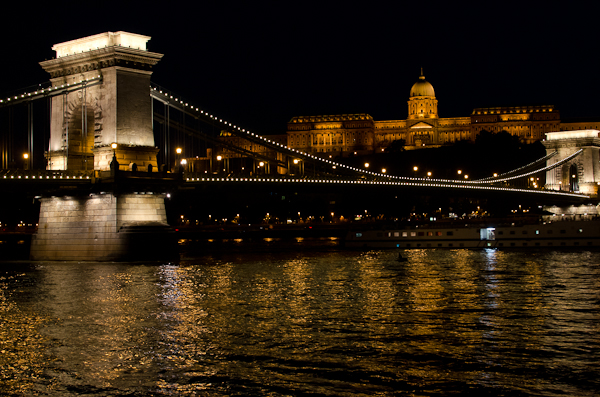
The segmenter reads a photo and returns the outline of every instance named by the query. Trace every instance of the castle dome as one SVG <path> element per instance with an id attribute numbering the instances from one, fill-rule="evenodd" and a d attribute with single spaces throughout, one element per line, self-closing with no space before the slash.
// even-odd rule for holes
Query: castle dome
<path id="1" fill-rule="evenodd" d="M 433 87 L 430 83 L 425 80 L 422 69 L 421 70 L 421 74 L 418 81 L 413 85 L 410 91 L 410 97 L 423 97 L 421 96 L 435 97 L 435 93 Z"/>

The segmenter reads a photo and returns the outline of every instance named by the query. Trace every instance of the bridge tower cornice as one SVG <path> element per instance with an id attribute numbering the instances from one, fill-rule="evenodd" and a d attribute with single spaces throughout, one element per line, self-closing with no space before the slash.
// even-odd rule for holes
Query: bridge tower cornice
<path id="1" fill-rule="evenodd" d="M 54 80 L 73 75 L 79 75 L 83 73 L 99 70 L 112 67 L 119 67 L 132 70 L 136 72 L 150 75 L 152 73 L 151 69 L 161 60 L 163 54 L 156 53 L 143 50 L 117 46 L 113 46 L 89 51 L 40 62 L 41 67 L 50 74 L 52 82 L 58 85 L 59 81 Z"/>

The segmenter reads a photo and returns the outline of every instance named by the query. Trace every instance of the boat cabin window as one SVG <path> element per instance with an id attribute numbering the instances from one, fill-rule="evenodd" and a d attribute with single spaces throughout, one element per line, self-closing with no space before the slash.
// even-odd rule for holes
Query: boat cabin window
<path id="1" fill-rule="evenodd" d="M 404 231 L 403 233 L 402 231 L 402 237 L 407 237 L 408 236 L 408 232 Z"/>
<path id="2" fill-rule="evenodd" d="M 415 237 L 416 236 L 416 232 L 411 232 L 411 237 Z"/>
<path id="3" fill-rule="evenodd" d="M 480 230 L 480 240 L 495 240 L 495 228 L 483 228 L 481 229 Z"/>
<path id="4" fill-rule="evenodd" d="M 453 231 L 447 231 L 447 236 L 452 236 L 453 235 Z"/>
<path id="5" fill-rule="evenodd" d="M 394 232 L 394 237 L 399 237 L 400 233 L 398 232 Z"/>
<path id="6" fill-rule="evenodd" d="M 358 232 L 356 234 L 355 232 L 355 237 L 362 237 L 362 233 Z"/>

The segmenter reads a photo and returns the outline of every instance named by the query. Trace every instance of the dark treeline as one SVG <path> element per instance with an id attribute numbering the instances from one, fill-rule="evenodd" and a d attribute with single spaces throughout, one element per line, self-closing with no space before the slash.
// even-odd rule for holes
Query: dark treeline
<path id="1" fill-rule="evenodd" d="M 544 146 L 540 141 L 530 144 L 521 143 L 517 137 L 505 132 L 494 133 L 483 131 L 476 138 L 475 142 L 467 141 L 460 141 L 453 144 L 437 148 L 413 150 L 404 150 L 403 141 L 397 141 L 391 145 L 389 150 L 384 153 L 366 156 L 352 157 L 340 161 L 350 163 L 357 167 L 364 168 L 364 163 L 369 163 L 370 171 L 379 172 L 385 167 L 387 173 L 393 175 L 415 177 L 426 177 L 428 172 L 431 172 L 431 177 L 441 179 L 452 179 L 463 178 L 465 174 L 469 175 L 469 179 L 476 179 L 491 176 L 495 173 L 500 174 L 518 168 L 542 157 L 546 154 Z M 419 168 L 415 173 L 414 167 Z"/>

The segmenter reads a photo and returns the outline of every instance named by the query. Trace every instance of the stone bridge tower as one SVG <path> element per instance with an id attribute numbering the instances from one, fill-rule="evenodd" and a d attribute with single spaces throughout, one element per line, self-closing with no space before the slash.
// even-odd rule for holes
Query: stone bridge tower
<path id="1" fill-rule="evenodd" d="M 165 254 L 174 255 L 166 242 L 171 240 L 172 231 L 168 226 L 163 193 L 155 190 L 157 185 L 136 184 L 135 180 L 154 180 L 160 182 L 161 174 L 139 176 L 140 172 L 130 172 L 129 165 L 134 162 L 140 171 L 147 171 L 150 164 L 155 171 L 157 164 L 152 122 L 152 100 L 150 96 L 150 77 L 152 68 L 163 55 L 146 51 L 146 44 L 150 37 L 124 32 L 108 32 L 55 45 L 56 59 L 40 62 L 41 66 L 50 74 L 53 87 L 67 87 L 67 92 L 52 98 L 51 113 L 51 134 L 47 159 L 47 168 L 53 170 L 111 171 L 104 173 L 98 172 L 94 187 L 91 191 L 54 191 L 41 199 L 39 227 L 32 239 L 30 257 L 35 260 L 119 260 L 125 258 L 144 259 L 156 259 Z M 121 172 L 110 166 L 114 154 L 117 158 Z"/>
<path id="2" fill-rule="evenodd" d="M 164 55 L 147 51 L 146 44 L 151 37 L 119 31 L 99 34 L 54 45 L 52 49 L 56 51 L 56 59 L 40 62 L 41 66 L 50 74 L 53 87 L 65 86 L 94 79 L 94 83 L 86 83 L 67 93 L 53 98 L 51 108 L 51 134 L 47 159 L 47 168 L 53 170 L 109 170 L 113 154 L 111 144 L 117 143 L 116 156 L 122 169 L 127 169 L 130 163 L 136 163 L 139 170 L 147 170 L 150 164 L 155 170 L 157 165 L 156 155 L 159 150 L 155 147 L 152 124 L 152 104 L 149 91 L 152 68 Z"/>
<path id="3" fill-rule="evenodd" d="M 546 133 L 546 139 L 543 143 L 548 154 L 558 151 L 558 155 L 549 158 L 546 165 L 550 166 L 574 154 L 582 148 L 582 152 L 571 160 L 560 166 L 547 171 L 545 189 L 578 192 L 597 198 L 600 184 L 600 159 L 599 155 L 600 145 L 600 130 L 579 130 L 577 131 L 569 131 Z"/>

